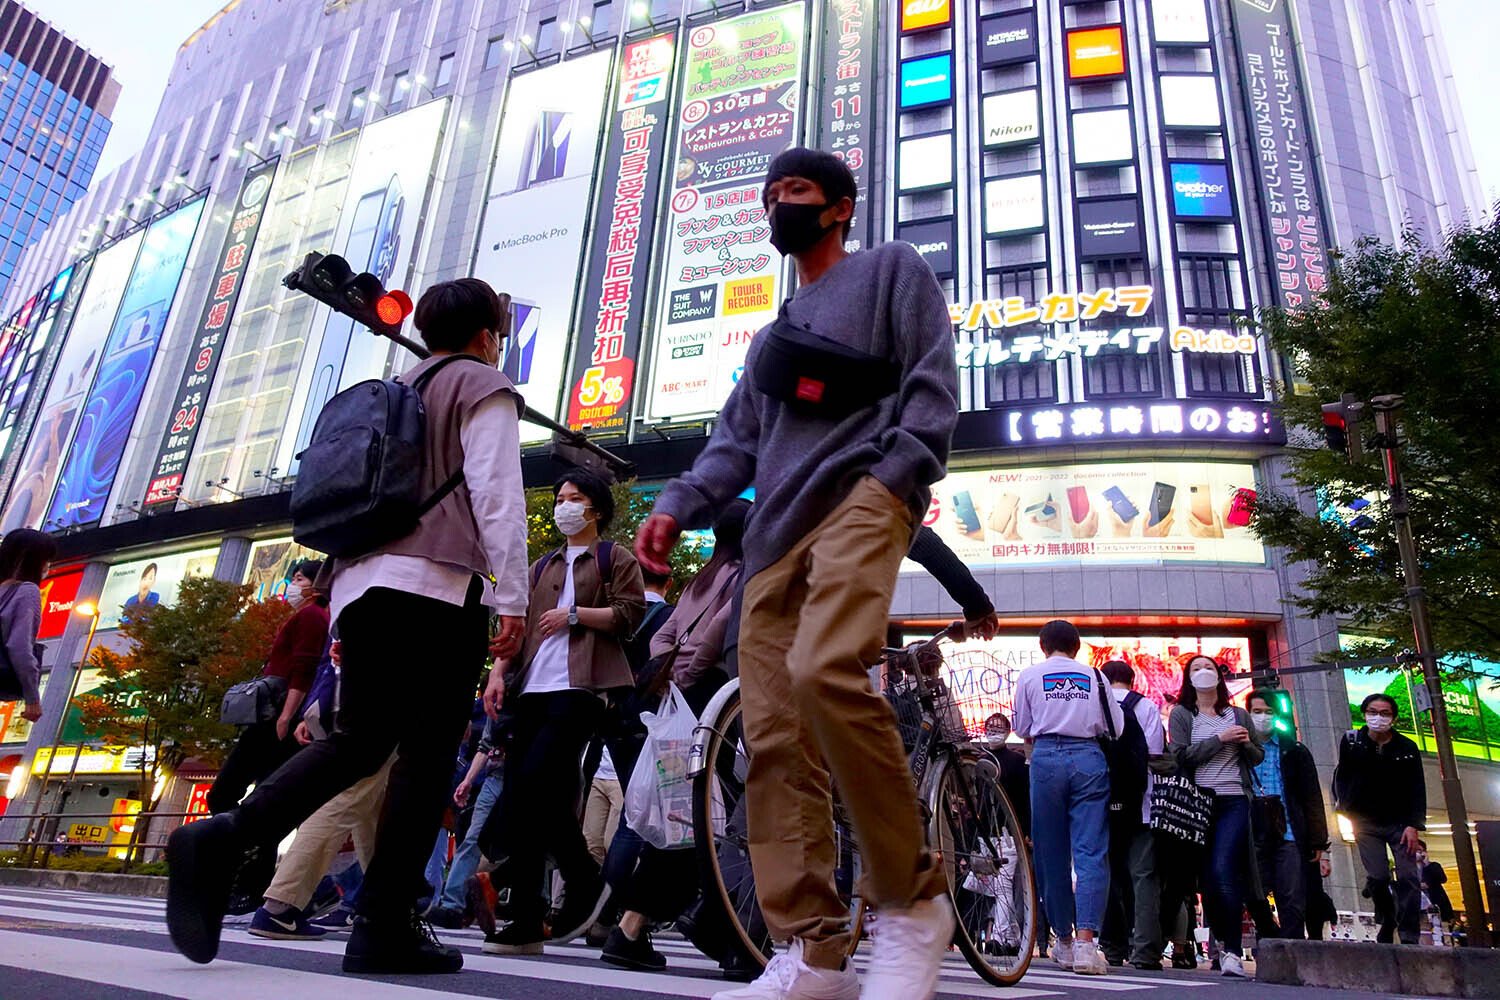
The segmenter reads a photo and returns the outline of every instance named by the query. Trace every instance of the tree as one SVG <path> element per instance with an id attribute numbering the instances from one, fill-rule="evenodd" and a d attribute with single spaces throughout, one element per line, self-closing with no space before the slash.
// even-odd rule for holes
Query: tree
<path id="1" fill-rule="evenodd" d="M 1333 263 L 1328 289 L 1314 305 L 1295 311 L 1265 310 L 1260 321 L 1274 348 L 1294 360 L 1302 391 L 1280 393 L 1294 445 L 1288 452 L 1293 480 L 1316 498 L 1318 510 L 1309 515 L 1290 492 L 1263 491 L 1257 501 L 1252 526 L 1262 540 L 1313 568 L 1295 605 L 1312 616 L 1335 615 L 1390 641 L 1361 647 L 1360 654 L 1386 653 L 1409 647 L 1411 631 L 1401 567 L 1377 452 L 1356 467 L 1323 445 L 1321 405 L 1349 392 L 1365 401 L 1384 394 L 1404 395 L 1402 468 L 1410 495 L 1413 530 L 1424 560 L 1423 577 L 1437 648 L 1449 665 L 1468 659 L 1474 673 L 1500 672 L 1500 363 L 1500 220 L 1455 228 L 1440 244 L 1429 244 L 1410 231 L 1393 244 L 1367 238 Z"/>
<path id="2" fill-rule="evenodd" d="M 143 747 L 138 788 L 143 813 L 148 817 L 154 806 L 153 790 L 160 775 L 193 757 L 220 763 L 236 738 L 237 728 L 219 722 L 219 708 L 228 687 L 257 676 L 264 665 L 277 630 L 292 613 L 290 605 L 279 599 L 254 601 L 252 587 L 206 577 L 190 577 L 182 580 L 175 603 L 137 610 L 121 622 L 120 633 L 131 642 L 125 653 L 95 646 L 87 665 L 97 668 L 104 683 L 76 699 L 86 733 L 110 746 Z"/>

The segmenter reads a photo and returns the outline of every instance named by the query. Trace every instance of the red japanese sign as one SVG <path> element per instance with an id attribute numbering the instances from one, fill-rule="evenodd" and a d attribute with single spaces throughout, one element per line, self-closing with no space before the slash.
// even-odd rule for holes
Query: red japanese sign
<path id="1" fill-rule="evenodd" d="M 47 577 L 41 584 L 42 612 L 38 638 L 44 640 L 59 637 L 64 631 L 74 607 L 83 575 L 83 569 Z"/>

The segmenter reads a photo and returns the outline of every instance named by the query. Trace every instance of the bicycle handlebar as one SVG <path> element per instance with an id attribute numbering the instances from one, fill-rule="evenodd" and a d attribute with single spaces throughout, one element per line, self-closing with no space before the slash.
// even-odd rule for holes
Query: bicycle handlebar
<path id="1" fill-rule="evenodd" d="M 921 667 L 922 662 L 921 654 L 929 650 L 935 650 L 939 643 L 947 638 L 962 641 L 966 636 L 966 623 L 958 619 L 934 635 L 901 648 L 883 648 L 882 655 L 885 660 L 890 660 L 896 657 L 909 657 Z"/>

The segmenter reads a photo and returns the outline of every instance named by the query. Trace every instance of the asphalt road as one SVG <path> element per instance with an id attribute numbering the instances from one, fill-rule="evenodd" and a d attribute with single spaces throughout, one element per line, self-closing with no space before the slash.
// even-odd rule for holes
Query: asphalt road
<path id="1" fill-rule="evenodd" d="M 643 1000 L 670 997 L 706 998 L 725 986 L 714 965 L 681 939 L 664 934 L 658 944 L 671 966 L 660 974 L 629 972 L 602 964 L 595 950 L 579 944 L 549 948 L 546 955 L 534 958 L 507 958 L 482 954 L 478 931 L 438 932 L 465 952 L 465 971 L 448 977 L 362 978 L 356 988 L 339 970 L 343 941 L 336 937 L 314 942 L 274 942 L 250 937 L 243 928 L 247 918 L 226 930 L 219 959 L 207 967 L 194 965 L 174 952 L 164 930 L 163 901 L 0 886 L 0 1000 L 143 1000 L 167 997 L 182 1000 L 328 1000 L 349 995 L 365 1000 L 435 1000 L 460 996 L 535 1000 Z M 1077 997 L 1098 1000 L 1304 1000 L 1323 997 L 1356 1000 L 1376 994 L 1265 986 L 1202 972 L 1139 973 L 1128 969 L 1102 977 L 1076 977 L 1039 960 L 1018 987 L 1000 990 L 981 983 L 956 952 L 948 957 L 939 996 L 986 998 Z M 862 951 L 855 961 L 861 966 L 868 956 Z"/>

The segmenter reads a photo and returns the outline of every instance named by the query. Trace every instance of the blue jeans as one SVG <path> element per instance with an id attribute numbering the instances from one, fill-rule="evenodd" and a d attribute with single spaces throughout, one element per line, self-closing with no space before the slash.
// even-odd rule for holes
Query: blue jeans
<path id="1" fill-rule="evenodd" d="M 1217 795 L 1214 802 L 1202 875 L 1202 892 L 1205 917 L 1214 938 L 1220 942 L 1225 951 L 1240 955 L 1242 950 L 1242 931 L 1241 912 L 1244 905 L 1245 885 L 1244 872 L 1250 861 L 1249 830 L 1250 802 L 1245 795 Z"/>
<path id="2" fill-rule="evenodd" d="M 1109 891 L 1108 766 L 1103 752 L 1095 740 L 1044 735 L 1037 738 L 1030 765 L 1032 832 L 1038 881 L 1047 918 L 1060 940 L 1070 938 L 1074 928 L 1099 932 Z M 1076 894 L 1073 883 L 1073 871 L 1077 874 Z"/>
<path id="3" fill-rule="evenodd" d="M 430 903 L 438 899 L 442 893 L 450 830 L 440 825 L 434 845 L 424 870 L 424 876 L 428 890 L 418 901 L 418 911 L 426 909 Z"/>
<path id="4" fill-rule="evenodd" d="M 476 873 L 481 856 L 481 851 L 478 845 L 479 834 L 500 796 L 502 781 L 499 772 L 487 774 L 475 797 L 473 814 L 464 840 L 456 851 L 448 873 L 446 885 L 441 894 L 441 906 L 448 909 L 463 910 L 466 900 L 466 882 Z"/>

